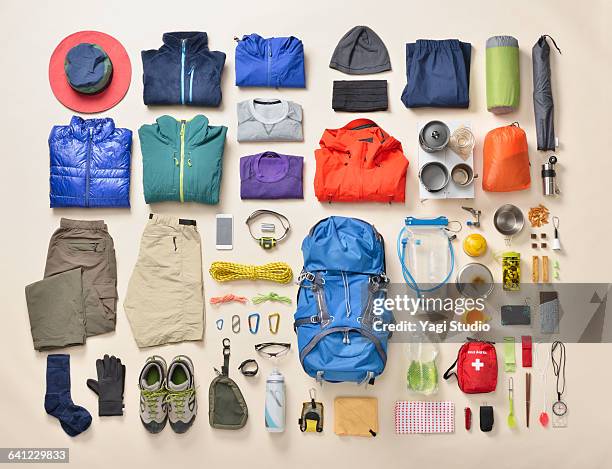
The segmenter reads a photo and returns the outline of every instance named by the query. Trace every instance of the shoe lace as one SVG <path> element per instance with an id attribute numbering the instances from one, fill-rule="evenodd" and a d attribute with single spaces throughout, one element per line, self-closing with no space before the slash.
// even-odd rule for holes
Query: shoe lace
<path id="1" fill-rule="evenodd" d="M 155 417 L 158 412 L 158 400 L 161 396 L 162 400 L 162 405 L 166 399 L 167 391 L 165 388 L 161 388 L 161 389 L 153 391 L 147 390 L 140 390 L 149 413 Z"/>
<path id="2" fill-rule="evenodd" d="M 167 389 L 167 393 L 165 398 L 165 402 L 169 403 L 172 407 L 176 413 L 179 418 L 183 417 L 185 413 L 185 403 L 189 400 L 192 395 L 195 395 L 195 388 L 192 387 L 181 391 L 172 391 L 169 389 Z"/>

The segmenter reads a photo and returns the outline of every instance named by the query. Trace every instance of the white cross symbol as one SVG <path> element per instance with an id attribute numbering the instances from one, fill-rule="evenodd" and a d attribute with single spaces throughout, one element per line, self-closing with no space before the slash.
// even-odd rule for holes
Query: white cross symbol
<path id="1" fill-rule="evenodd" d="M 484 367 L 485 364 L 483 362 L 482 363 L 478 357 L 474 362 L 472 362 L 471 366 L 474 367 L 477 372 L 479 372 L 482 367 Z"/>

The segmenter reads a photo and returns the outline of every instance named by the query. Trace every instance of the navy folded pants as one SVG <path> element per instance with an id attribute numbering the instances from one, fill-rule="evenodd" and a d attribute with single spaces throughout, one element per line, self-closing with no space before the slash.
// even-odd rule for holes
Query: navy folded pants
<path id="1" fill-rule="evenodd" d="M 415 43 L 406 44 L 406 58 L 407 84 L 402 94 L 401 100 L 407 108 L 432 107 L 465 108 L 469 107 L 469 83 L 471 52 L 471 44 L 453 39 L 449 40 L 419 40 Z"/>

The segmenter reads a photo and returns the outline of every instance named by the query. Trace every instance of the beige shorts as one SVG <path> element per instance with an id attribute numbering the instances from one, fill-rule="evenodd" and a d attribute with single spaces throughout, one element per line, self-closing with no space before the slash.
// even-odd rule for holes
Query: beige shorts
<path id="1" fill-rule="evenodd" d="M 124 306 L 136 342 L 139 347 L 145 347 L 191 340 L 202 340 L 204 325 L 204 308 L 202 270 L 201 239 L 194 221 L 156 215 L 152 215 L 143 233 L 138 258 L 128 285 Z"/>

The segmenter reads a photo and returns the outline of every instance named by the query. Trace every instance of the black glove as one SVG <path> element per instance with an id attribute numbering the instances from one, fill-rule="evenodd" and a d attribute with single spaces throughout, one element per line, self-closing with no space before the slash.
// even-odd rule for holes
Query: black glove
<path id="1" fill-rule="evenodd" d="M 123 415 L 123 402 L 126 368 L 117 357 L 105 354 L 103 359 L 96 360 L 97 378 L 99 380 L 87 379 L 87 386 L 98 395 L 99 412 L 99 416 L 114 416 Z"/>

